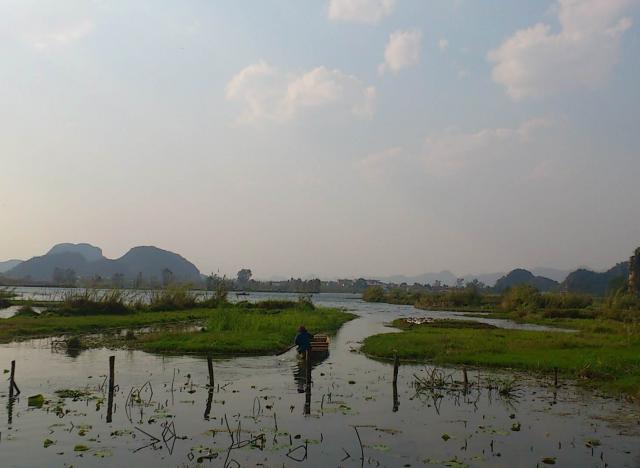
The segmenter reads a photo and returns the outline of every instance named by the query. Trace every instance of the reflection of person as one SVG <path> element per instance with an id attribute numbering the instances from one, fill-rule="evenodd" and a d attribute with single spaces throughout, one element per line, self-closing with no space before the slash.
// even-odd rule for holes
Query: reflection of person
<path id="1" fill-rule="evenodd" d="M 313 337 L 306 329 L 304 325 L 300 325 L 299 329 L 294 342 L 297 347 L 297 351 L 301 354 L 306 353 L 306 351 L 310 350 Z"/>

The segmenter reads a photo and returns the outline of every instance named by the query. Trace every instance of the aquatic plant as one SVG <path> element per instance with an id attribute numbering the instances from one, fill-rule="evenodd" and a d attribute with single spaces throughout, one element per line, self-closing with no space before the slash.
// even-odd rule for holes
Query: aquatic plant
<path id="1" fill-rule="evenodd" d="M 166 288 L 153 291 L 150 295 L 149 301 L 145 308 L 152 311 L 183 310 L 198 307 L 198 297 L 191 290 L 189 285 L 183 284 L 172 284 Z"/>

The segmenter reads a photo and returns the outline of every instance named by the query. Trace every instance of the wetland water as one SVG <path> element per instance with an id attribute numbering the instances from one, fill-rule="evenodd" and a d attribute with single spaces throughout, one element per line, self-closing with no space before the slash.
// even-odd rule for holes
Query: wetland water
<path id="1" fill-rule="evenodd" d="M 383 325 L 401 316 L 426 316 L 460 318 L 460 314 L 420 311 L 408 306 L 365 303 L 355 296 L 322 294 L 313 297 L 318 305 L 345 307 L 361 316 L 345 325 L 332 340 L 329 357 L 315 364 L 309 415 L 304 414 L 306 393 L 299 393 L 299 381 L 305 378 L 294 351 L 278 356 L 214 359 L 215 390 L 208 392 L 207 360 L 196 356 L 161 356 L 138 351 L 87 350 L 74 357 L 51 348 L 51 340 L 36 340 L 0 345 L 0 364 L 4 370 L 16 359 L 16 380 L 22 393 L 10 404 L 6 379 L 0 389 L 0 466 L 275 466 L 484 466 L 533 467 L 554 461 L 557 466 L 640 466 L 640 408 L 636 405 L 598 395 L 564 383 L 556 390 L 550 380 L 516 375 L 518 386 L 499 393 L 514 373 L 469 370 L 469 391 L 437 385 L 437 381 L 463 380 L 460 370 L 428 368 L 422 365 L 402 365 L 399 370 L 397 397 L 394 401 L 392 364 L 374 361 L 354 351 L 365 336 L 391 330 Z M 107 424 L 106 379 L 109 355 L 115 355 L 115 392 L 113 421 Z M 53 391 L 63 389 L 88 389 L 91 396 L 61 400 Z M 429 374 L 436 388 L 416 393 L 414 374 L 426 380 Z M 28 396 L 42 394 L 47 400 L 41 408 L 28 406 Z M 252 294 L 249 299 L 263 299 L 274 295 Z M 489 321 L 507 327 L 518 326 L 507 322 Z"/>

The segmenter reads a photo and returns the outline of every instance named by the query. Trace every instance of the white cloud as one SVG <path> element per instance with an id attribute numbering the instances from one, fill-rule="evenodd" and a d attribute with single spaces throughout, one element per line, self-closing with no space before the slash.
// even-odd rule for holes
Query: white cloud
<path id="1" fill-rule="evenodd" d="M 468 168 L 512 154 L 516 148 L 530 141 L 535 135 L 538 130 L 552 126 L 554 122 L 549 119 L 537 118 L 526 121 L 517 128 L 490 128 L 471 133 L 466 133 L 453 129 L 431 136 L 426 140 L 424 149 L 419 158 L 426 167 L 428 172 L 437 175 L 451 175 Z"/>
<path id="2" fill-rule="evenodd" d="M 443 52 L 447 50 L 449 46 L 449 42 L 448 40 L 443 38 L 438 41 L 438 48 L 439 48 L 441 52 Z"/>
<path id="3" fill-rule="evenodd" d="M 618 60 L 620 39 L 623 34 L 631 25 L 631 19 L 623 16 L 625 9 L 638 0 L 558 0 L 553 10 L 560 23 L 560 32 L 554 33 L 549 25 L 539 23 L 527 29 L 518 30 L 499 47 L 488 54 L 489 60 L 495 64 L 492 73 L 493 80 L 505 86 L 507 93 L 515 100 L 548 95 L 581 87 L 594 88 L 606 81 Z"/>
<path id="4" fill-rule="evenodd" d="M 226 96 L 228 100 L 240 102 L 245 107 L 239 121 L 250 122 L 266 119 L 281 122 L 289 120 L 306 110 L 329 109 L 362 117 L 371 116 L 374 109 L 376 94 L 375 88 L 364 84 L 354 76 L 322 66 L 300 74 L 283 74 L 262 60 L 242 70 L 231 79 L 226 88 Z"/>
<path id="5" fill-rule="evenodd" d="M 399 147 L 396 147 L 369 154 L 355 163 L 355 168 L 363 177 L 372 182 L 379 182 L 385 179 L 393 169 L 394 165 L 403 158 L 403 149 Z"/>
<path id="6" fill-rule="evenodd" d="M 36 49 L 42 50 L 54 47 L 60 47 L 65 46 L 90 34 L 94 28 L 94 23 L 90 20 L 86 19 L 78 23 L 59 28 L 44 31 L 34 34 L 31 38 L 31 42 Z"/>
<path id="7" fill-rule="evenodd" d="M 422 33 L 418 30 L 410 30 L 408 31 L 396 31 L 391 34 L 384 53 L 385 62 L 379 66 L 379 72 L 382 73 L 388 69 L 395 73 L 406 67 L 417 64 L 420 60 Z"/>
<path id="8" fill-rule="evenodd" d="M 392 13 L 397 0 L 330 0 L 329 4 L 328 13 L 329 18 L 333 20 L 358 22 L 374 24 L 378 22 L 384 17 Z"/>

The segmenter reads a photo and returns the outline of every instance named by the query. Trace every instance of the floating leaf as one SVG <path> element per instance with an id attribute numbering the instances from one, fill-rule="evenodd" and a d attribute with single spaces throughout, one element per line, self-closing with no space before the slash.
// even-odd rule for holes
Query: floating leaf
<path id="1" fill-rule="evenodd" d="M 51 445 L 55 444 L 56 442 L 48 438 L 44 440 L 43 444 L 44 448 L 48 448 Z"/>
<path id="2" fill-rule="evenodd" d="M 546 457 L 541 460 L 542 462 L 542 463 L 550 465 L 555 465 L 556 461 L 556 458 L 554 457 Z"/>
<path id="3" fill-rule="evenodd" d="M 441 437 L 445 442 L 449 440 L 451 438 L 448 434 L 444 433 Z"/>
<path id="4" fill-rule="evenodd" d="M 43 406 L 44 402 L 44 398 L 42 394 L 39 394 L 28 397 L 28 406 L 32 406 L 35 407 L 40 408 Z"/>
<path id="5" fill-rule="evenodd" d="M 89 451 L 89 447 L 85 445 L 79 444 L 74 447 L 74 451 L 79 452 Z"/>
<path id="6" fill-rule="evenodd" d="M 102 450 L 100 450 L 93 453 L 93 455 L 99 458 L 103 458 L 110 457 L 112 456 L 112 452 L 108 450 L 104 449 Z"/>
<path id="7" fill-rule="evenodd" d="M 587 447 L 591 448 L 596 447 L 601 445 L 600 441 L 597 439 L 588 439 L 585 444 Z"/>
<path id="8" fill-rule="evenodd" d="M 384 444 L 374 444 L 376 445 L 372 445 L 371 448 L 383 452 L 388 452 L 392 449 L 390 447 Z"/>

